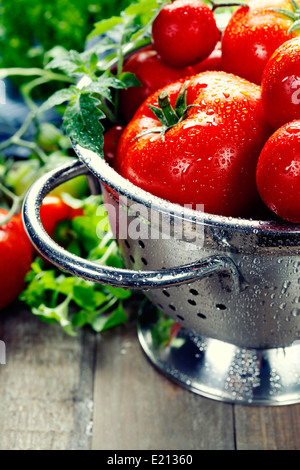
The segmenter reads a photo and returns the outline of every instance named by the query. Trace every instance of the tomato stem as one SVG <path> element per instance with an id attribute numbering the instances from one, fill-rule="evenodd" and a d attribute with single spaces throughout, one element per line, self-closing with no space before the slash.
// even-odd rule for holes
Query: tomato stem
<path id="1" fill-rule="evenodd" d="M 187 98 L 186 100 L 188 82 L 185 82 L 182 87 L 178 95 L 175 105 L 175 111 L 178 117 L 183 117 L 185 114 L 187 110 Z"/>
<path id="2" fill-rule="evenodd" d="M 175 105 L 175 109 L 171 106 L 169 94 L 164 90 L 159 94 L 158 99 L 158 106 L 148 105 L 149 108 L 160 122 L 161 126 L 156 127 L 144 130 L 136 136 L 133 140 L 145 135 L 153 133 L 160 133 L 162 141 L 164 141 L 164 137 L 166 132 L 177 124 L 184 120 L 187 116 L 187 111 L 192 107 L 196 107 L 200 105 L 187 105 L 186 97 L 187 93 L 188 81 L 182 85 L 182 86 L 178 94 Z"/>
<path id="3" fill-rule="evenodd" d="M 230 7 L 241 6 L 248 7 L 248 4 L 244 1 L 243 0 L 239 1 L 232 0 L 217 2 L 213 0 L 209 0 L 209 2 L 212 6 L 212 10 L 213 12 L 218 8 L 223 8 Z"/>
<path id="4" fill-rule="evenodd" d="M 175 111 L 171 105 L 169 96 L 167 92 L 166 91 L 162 91 L 159 96 L 158 99 L 158 104 L 159 106 L 162 110 L 167 122 L 168 126 L 173 126 L 178 123 L 178 117 Z"/>

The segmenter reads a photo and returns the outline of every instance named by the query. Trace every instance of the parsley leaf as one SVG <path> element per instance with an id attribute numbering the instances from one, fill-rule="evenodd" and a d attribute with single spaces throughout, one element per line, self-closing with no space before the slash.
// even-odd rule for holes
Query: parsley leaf
<path id="1" fill-rule="evenodd" d="M 27 286 L 20 296 L 20 300 L 24 301 L 29 307 L 32 313 L 48 323 L 58 323 L 68 335 L 75 336 L 80 328 L 88 325 L 97 333 L 127 322 L 127 317 L 123 303 L 132 296 L 131 291 L 119 287 L 105 286 L 67 274 L 56 268 L 45 266 L 42 259 L 37 258 L 26 278 Z M 76 243 L 77 254 L 86 258 L 96 260 L 100 263 L 113 266 L 124 267 L 108 223 L 108 216 L 103 205 L 102 196 L 91 196 L 82 200 L 66 195 L 67 201 L 75 207 L 83 207 L 84 215 L 61 223 L 57 228 L 54 238 L 70 252 Z"/>

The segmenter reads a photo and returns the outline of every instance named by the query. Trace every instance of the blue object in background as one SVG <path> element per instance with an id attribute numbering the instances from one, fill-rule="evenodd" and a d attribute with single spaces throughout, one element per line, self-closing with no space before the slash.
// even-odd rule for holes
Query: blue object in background
<path id="1" fill-rule="evenodd" d="M 5 102 L 0 102 L 0 143 L 11 137 L 22 125 L 27 116 L 30 111 L 19 92 L 18 92 L 8 80 L 4 80 L 5 88 Z M 12 156 L 18 159 L 28 158 L 31 152 L 27 149 L 19 146 L 11 146 L 3 151 L 2 154 L 7 157 Z M 44 114 L 44 120 L 56 124 L 61 124 L 61 117 L 53 109 Z M 34 129 L 32 128 L 27 131 L 26 138 L 32 141 Z"/>

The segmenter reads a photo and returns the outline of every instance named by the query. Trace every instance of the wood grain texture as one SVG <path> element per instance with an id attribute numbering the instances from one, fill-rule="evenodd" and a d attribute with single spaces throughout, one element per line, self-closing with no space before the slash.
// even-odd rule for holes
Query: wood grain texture
<path id="1" fill-rule="evenodd" d="M 1 438 L 0 445 L 2 450 L 36 450 L 89 449 L 91 444 L 93 409 L 93 364 L 95 341 L 94 335 L 81 334 L 76 338 L 67 337 L 60 328 L 42 322 L 24 310 L 2 313 L 0 335 L 6 346 L 6 365 L 0 366 L 0 394 L 1 398 L 0 405 Z"/>
<path id="2" fill-rule="evenodd" d="M 118 334 L 108 332 L 98 341 L 97 364 L 95 375 L 95 404 L 93 442 L 93 449 L 118 450 L 201 450 L 234 449 L 232 405 L 214 402 L 194 394 L 174 384 L 164 377 L 150 364 L 142 351 L 137 339 L 136 326 L 132 324 L 120 330 Z"/>
<path id="3" fill-rule="evenodd" d="M 210 400 L 194 394 L 172 383 L 150 364 L 139 345 L 134 317 L 124 326 L 96 336 L 90 329 L 82 330 L 76 339 L 69 337 L 57 326 L 45 324 L 24 309 L 18 306 L 1 313 L 0 338 L 6 345 L 6 364 L 0 366 L 0 450 L 7 450 L 214 450 L 300 450 L 300 404 L 280 407 L 265 407 L 237 406 Z"/>
<path id="4" fill-rule="evenodd" d="M 235 418 L 237 447 L 238 450 L 300 450 L 300 405 L 291 405 L 289 406 L 265 407 L 251 407 L 235 406 Z"/>

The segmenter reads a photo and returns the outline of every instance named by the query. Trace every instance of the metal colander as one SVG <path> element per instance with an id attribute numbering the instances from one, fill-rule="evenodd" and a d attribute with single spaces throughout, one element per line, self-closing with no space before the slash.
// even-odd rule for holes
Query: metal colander
<path id="1" fill-rule="evenodd" d="M 120 176 L 95 153 L 75 146 L 79 159 L 44 176 L 31 187 L 24 202 L 23 215 L 25 226 L 34 246 L 47 258 L 60 268 L 77 276 L 104 284 L 143 290 L 151 303 L 181 325 L 178 336 L 181 347 L 171 345 L 163 351 L 157 350 L 151 335 L 151 329 L 155 323 L 154 312 L 145 311 L 140 321 L 138 333 L 143 349 L 154 365 L 172 379 L 194 392 L 216 399 L 234 402 L 258 404 L 286 404 L 300 401 L 300 275 L 300 226 L 270 221 L 243 220 L 210 215 L 172 204 L 143 191 Z M 115 238 L 127 269 L 109 268 L 74 256 L 62 249 L 45 233 L 39 218 L 39 209 L 44 196 L 59 184 L 82 173 L 93 179 L 94 191 L 101 188 Z"/>

